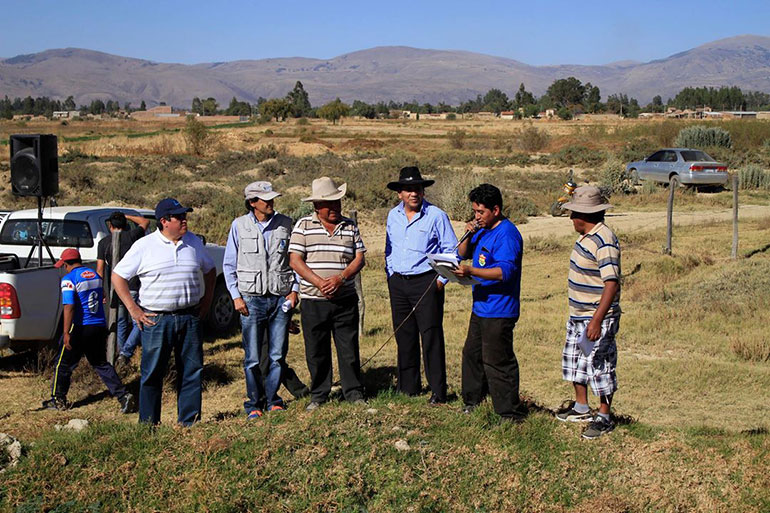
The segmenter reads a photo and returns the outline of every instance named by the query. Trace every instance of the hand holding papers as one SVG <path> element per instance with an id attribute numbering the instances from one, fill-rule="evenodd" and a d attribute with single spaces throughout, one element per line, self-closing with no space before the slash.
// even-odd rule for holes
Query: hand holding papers
<path id="1" fill-rule="evenodd" d="M 469 277 L 459 277 L 452 272 L 459 268 L 459 262 L 457 256 L 452 253 L 444 253 L 442 254 L 426 254 L 430 265 L 438 274 L 451 282 L 458 283 L 462 285 L 472 285 L 479 282 L 475 278 Z"/>

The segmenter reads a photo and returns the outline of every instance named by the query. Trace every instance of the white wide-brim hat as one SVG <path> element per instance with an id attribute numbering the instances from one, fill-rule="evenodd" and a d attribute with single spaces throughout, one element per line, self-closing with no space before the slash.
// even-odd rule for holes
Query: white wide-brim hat
<path id="1" fill-rule="evenodd" d="M 329 177 L 323 177 L 313 180 L 312 187 L 311 196 L 302 199 L 302 201 L 308 201 L 312 202 L 321 201 L 331 201 L 338 200 L 345 196 L 347 187 L 346 182 L 339 186 Z"/>

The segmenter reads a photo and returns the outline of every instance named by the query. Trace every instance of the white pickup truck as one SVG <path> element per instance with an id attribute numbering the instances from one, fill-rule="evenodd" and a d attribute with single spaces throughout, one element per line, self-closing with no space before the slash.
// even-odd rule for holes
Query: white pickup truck
<path id="1" fill-rule="evenodd" d="M 22 268 L 35 244 L 38 213 L 36 209 L 10 212 L 0 219 L 0 349 L 7 347 L 14 351 L 30 348 L 46 342 L 58 340 L 61 332 L 61 316 L 62 312 L 59 283 L 64 271 L 53 267 L 53 263 L 44 247 L 44 266 L 38 267 L 37 248 L 28 264 L 35 267 Z M 43 237 L 56 260 L 63 250 L 70 247 L 78 248 L 85 264 L 95 269 L 98 242 L 109 233 L 107 221 L 112 212 L 117 211 L 154 220 L 154 211 L 116 207 L 79 207 L 50 207 L 43 210 Z M 224 247 L 206 243 L 207 250 L 216 263 L 217 281 L 208 326 L 215 333 L 229 333 L 237 321 L 232 301 L 225 285 L 222 270 Z"/>

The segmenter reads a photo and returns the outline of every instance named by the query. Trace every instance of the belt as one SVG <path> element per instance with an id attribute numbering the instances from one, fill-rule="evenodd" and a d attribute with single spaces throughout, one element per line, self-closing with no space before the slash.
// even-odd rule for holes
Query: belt
<path id="1" fill-rule="evenodd" d="M 435 271 L 431 270 L 432 271 L 427 271 L 419 274 L 415 274 L 407 275 L 399 273 L 393 273 L 393 276 L 396 276 L 404 280 L 409 280 L 421 278 L 425 277 L 429 275 L 435 275 L 436 273 Z"/>
<path id="2" fill-rule="evenodd" d="M 151 313 L 169 315 L 197 315 L 200 310 L 200 305 L 196 304 L 196 305 L 181 309 L 170 311 L 158 311 L 147 309 L 143 309 L 146 311 Z"/>

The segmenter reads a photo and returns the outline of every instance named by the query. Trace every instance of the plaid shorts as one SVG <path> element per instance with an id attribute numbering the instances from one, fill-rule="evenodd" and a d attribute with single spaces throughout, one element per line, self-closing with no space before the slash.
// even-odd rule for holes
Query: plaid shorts
<path id="1" fill-rule="evenodd" d="M 597 396 L 606 396 L 614 393 L 618 388 L 616 372 L 617 358 L 617 352 L 615 336 L 619 328 L 620 317 L 605 318 L 602 322 L 600 339 L 596 340 L 593 350 L 589 356 L 585 356 L 578 343 L 583 332 L 587 327 L 590 321 L 568 319 L 566 326 L 566 341 L 562 356 L 562 375 L 564 380 L 585 385 L 590 383 L 593 394 Z"/>

